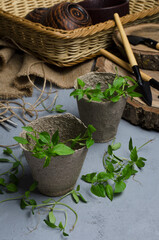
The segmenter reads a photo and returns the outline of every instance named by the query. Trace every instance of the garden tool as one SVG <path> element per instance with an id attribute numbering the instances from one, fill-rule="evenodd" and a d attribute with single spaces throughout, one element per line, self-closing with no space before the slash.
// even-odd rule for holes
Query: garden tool
<path id="1" fill-rule="evenodd" d="M 152 39 L 138 36 L 130 35 L 127 36 L 130 43 L 130 44 L 134 45 L 143 44 L 149 47 L 159 50 L 159 42 L 156 41 Z"/>
<path id="2" fill-rule="evenodd" d="M 106 57 L 117 64 L 125 69 L 130 72 L 133 73 L 133 71 L 129 63 L 126 62 L 119 58 L 113 54 L 104 49 L 102 49 L 98 52 L 102 55 Z M 140 70 L 140 72 L 141 76 L 144 81 L 148 81 L 151 86 L 156 89 L 159 90 L 159 82 L 150 76 Z"/>
<path id="3" fill-rule="evenodd" d="M 11 129 L 7 126 L 9 125 L 12 125 L 13 127 L 17 127 L 17 124 L 13 121 L 9 119 L 6 119 L 5 121 L 6 116 L 2 115 L 0 115 L 0 120 L 4 120 L 2 121 L 0 121 L 0 125 L 6 129 L 8 131 Z"/>
<path id="4" fill-rule="evenodd" d="M 126 35 L 118 14 L 116 13 L 115 12 L 114 17 L 115 20 L 120 33 L 127 56 L 133 71 L 136 78 L 142 94 L 143 96 L 143 98 L 147 105 L 151 106 L 152 104 L 152 95 L 149 82 L 148 80 L 147 82 L 142 80 L 138 65 L 135 58 L 132 50 L 130 44 Z"/>

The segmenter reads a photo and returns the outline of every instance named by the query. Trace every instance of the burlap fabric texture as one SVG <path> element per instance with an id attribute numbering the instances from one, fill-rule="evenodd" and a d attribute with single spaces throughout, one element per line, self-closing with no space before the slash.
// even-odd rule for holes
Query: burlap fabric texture
<path id="1" fill-rule="evenodd" d="M 38 77 L 42 81 L 45 79 L 56 85 L 61 88 L 72 88 L 74 85 L 74 80 L 79 76 L 91 71 L 92 63 L 93 65 L 92 59 L 86 62 L 75 66 L 74 67 L 62 68 L 53 65 L 49 65 L 29 54 L 19 49 L 12 44 L 11 45 L 8 41 L 4 41 L 0 39 L 0 99 L 12 99 L 19 98 L 25 96 L 32 96 L 33 90 L 33 86 L 32 82 Z"/>

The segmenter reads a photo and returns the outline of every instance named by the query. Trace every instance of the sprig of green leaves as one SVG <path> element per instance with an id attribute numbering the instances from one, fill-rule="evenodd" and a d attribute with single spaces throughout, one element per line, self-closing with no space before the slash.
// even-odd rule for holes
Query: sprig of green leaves
<path id="1" fill-rule="evenodd" d="M 144 167 L 146 159 L 143 157 L 139 157 L 138 152 L 141 147 L 137 149 L 136 146 L 134 148 L 133 145 L 132 138 L 130 138 L 129 143 L 130 158 L 127 159 L 125 158 L 118 157 L 114 152 L 119 149 L 120 149 L 121 145 L 121 143 L 116 143 L 112 142 L 112 144 L 108 146 L 107 152 L 105 153 L 103 157 L 103 161 L 104 171 L 98 173 L 96 172 L 90 173 L 82 176 L 82 180 L 86 182 L 91 184 L 91 189 L 90 189 L 93 194 L 99 197 L 107 197 L 112 201 L 115 194 L 121 193 L 125 190 L 126 186 L 126 180 L 128 180 L 131 176 L 137 174 L 138 170 Z M 151 140 L 146 143 L 143 146 L 148 143 L 153 140 Z"/>
<path id="2" fill-rule="evenodd" d="M 86 199 L 83 196 L 80 192 L 80 187 L 78 184 L 77 188 L 72 190 L 60 198 L 56 201 L 55 200 L 51 198 L 46 199 L 39 204 L 38 205 L 35 199 L 31 198 L 31 193 L 36 189 L 38 184 L 37 182 L 33 182 L 33 183 L 25 193 L 21 196 L 0 201 L 0 203 L 12 200 L 16 200 L 19 199 L 20 201 L 20 206 L 23 211 L 26 208 L 31 208 L 31 211 L 34 216 L 36 210 L 43 208 L 49 209 L 48 210 L 48 215 L 46 219 L 43 220 L 46 224 L 46 225 L 53 229 L 58 229 L 62 232 L 63 236 L 70 236 L 68 235 L 70 234 L 66 233 L 67 221 L 68 223 L 67 214 L 67 209 L 73 212 L 75 216 L 75 221 L 70 231 L 72 231 L 75 227 L 78 219 L 78 215 L 76 211 L 69 205 L 62 202 L 62 200 L 70 195 L 76 204 L 78 204 L 80 200 L 81 201 L 85 203 L 87 203 Z M 65 218 L 64 225 L 61 220 L 58 224 L 57 224 L 55 211 L 61 211 L 65 213 Z M 59 206 L 63 206 L 65 208 L 56 208 Z"/>
<path id="3" fill-rule="evenodd" d="M 12 158 L 12 160 L 11 160 L 7 158 L 0 158 L 0 162 L 3 163 L 10 163 L 12 166 L 6 171 L 0 174 L 0 194 L 3 194 L 4 191 L 12 193 L 15 192 L 17 192 L 18 189 L 19 179 L 23 176 L 19 176 L 19 169 L 22 168 L 22 175 L 24 174 L 24 167 L 21 161 L 22 160 L 18 160 L 13 153 L 12 149 L 11 149 L 8 147 L 4 149 L 3 152 L 6 156 L 8 156 Z"/>
<path id="4" fill-rule="evenodd" d="M 93 101 L 101 102 L 105 100 L 108 100 L 113 102 L 117 102 L 122 96 L 125 97 L 130 96 L 131 98 L 135 97 L 139 97 L 143 96 L 139 93 L 135 92 L 135 90 L 138 85 L 131 77 L 127 76 L 123 77 L 116 75 L 116 76 L 112 84 L 108 83 L 108 87 L 106 90 L 102 91 L 101 88 L 101 84 L 99 83 L 97 83 L 95 88 L 94 89 L 90 88 L 91 87 L 85 89 L 85 84 L 81 79 L 77 79 L 78 87 L 79 88 L 75 90 L 69 95 L 78 99 L 79 100 L 86 96 L 90 102 Z M 130 81 L 134 83 L 134 85 L 132 86 L 127 82 Z"/>
<path id="5" fill-rule="evenodd" d="M 85 146 L 88 148 L 92 145 L 94 144 L 94 140 L 92 138 L 92 134 L 95 130 L 95 128 L 91 125 L 89 125 L 86 131 L 83 136 L 79 135 L 74 139 L 68 139 L 67 142 L 71 141 L 71 147 L 67 146 L 66 144 L 59 141 L 59 133 L 58 129 L 51 137 L 48 132 L 44 131 L 45 132 L 39 132 L 35 130 L 31 127 L 29 126 L 25 127 L 21 127 L 26 131 L 26 138 L 16 136 L 16 137 L 13 138 L 19 143 L 25 145 L 29 145 L 33 148 L 30 151 L 32 152 L 34 157 L 41 159 L 45 158 L 45 161 L 43 167 L 47 167 L 49 165 L 52 156 L 67 155 L 73 154 L 75 150 L 74 149 L 77 143 L 81 146 Z M 34 144 L 29 141 L 29 137 L 30 138 L 34 141 Z"/>
<path id="6" fill-rule="evenodd" d="M 63 105 L 59 104 L 58 105 L 54 105 L 51 109 L 47 109 L 44 104 L 43 102 L 42 105 L 46 111 L 50 113 L 54 112 L 58 113 L 62 113 L 66 112 L 66 110 L 61 108 L 63 108 Z"/>
<path id="7" fill-rule="evenodd" d="M 39 204 L 37 202 L 31 195 L 36 189 L 38 185 L 38 184 L 35 180 L 31 185 L 28 190 L 25 191 L 22 195 L 5 199 L 0 201 L 0 204 L 9 201 L 16 200 L 20 200 L 20 208 L 23 210 L 27 208 L 31 208 L 32 215 L 36 213 L 34 212 L 38 209 L 44 208 L 48 209 L 48 216 L 44 221 L 48 226 L 54 229 L 58 229 L 62 232 L 63 236 L 70 236 L 68 235 L 70 234 L 66 233 L 67 222 L 68 222 L 66 209 L 70 210 L 71 211 L 75 214 L 75 221 L 70 231 L 73 230 L 76 224 L 78 219 L 78 215 L 76 211 L 70 206 L 61 201 L 63 200 L 63 199 L 70 195 L 76 204 L 77 204 L 81 201 L 85 203 L 87 203 L 86 199 L 83 196 L 80 191 L 80 187 L 78 184 L 77 188 L 72 190 L 57 200 L 55 201 L 54 199 L 50 198 L 46 199 Z M 17 184 L 19 183 L 19 179 L 17 175 L 19 171 L 19 167 L 20 165 L 24 171 L 24 168 L 21 162 L 16 158 L 11 149 L 7 147 L 3 152 L 5 155 L 13 157 L 14 161 L 9 160 L 11 159 L 5 158 L 0 158 L 0 162 L 3 164 L 6 163 L 10 163 L 13 165 L 12 166 L 9 170 L 5 172 L 0 174 L 0 176 L 6 175 L 4 177 L 8 176 L 8 181 L 5 180 L 5 178 L 0 177 L 0 193 L 3 193 L 4 190 L 8 192 L 13 193 L 18 191 Z M 65 220 L 64 225 L 61 220 L 58 224 L 56 222 L 55 211 L 63 211 L 65 214 Z M 54 135 L 54 143 L 56 143 L 57 139 Z M 56 208 L 59 206 L 63 206 L 65 208 Z M 27 131 L 31 130 L 28 127 Z"/>

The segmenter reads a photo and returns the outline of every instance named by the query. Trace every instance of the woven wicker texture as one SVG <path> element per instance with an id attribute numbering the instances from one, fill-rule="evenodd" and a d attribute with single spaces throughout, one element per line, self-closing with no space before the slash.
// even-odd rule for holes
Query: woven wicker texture
<path id="1" fill-rule="evenodd" d="M 45 27 L 37 23 L 33 23 L 23 17 L 30 11 L 38 7 L 50 7 L 57 3 L 62 2 L 62 0 L 31 0 L 0 0 L 0 38 L 9 38 L 20 47 L 38 57 L 46 62 L 60 66 L 71 66 L 97 55 L 99 50 L 111 46 L 112 42 L 112 36 L 115 26 L 115 22 L 112 20 L 91 26 L 69 31 L 61 30 Z M 148 22 L 159 23 L 159 0 L 130 0 L 130 14 L 121 18 L 122 23 L 128 25 L 133 25 Z M 79 2 L 79 0 L 70 0 L 70 2 Z"/>

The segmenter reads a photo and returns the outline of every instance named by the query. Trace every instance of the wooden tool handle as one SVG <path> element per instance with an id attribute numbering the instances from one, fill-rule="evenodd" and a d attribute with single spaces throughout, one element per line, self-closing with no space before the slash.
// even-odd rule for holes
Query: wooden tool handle
<path id="1" fill-rule="evenodd" d="M 135 58 L 129 42 L 124 30 L 124 29 L 120 20 L 120 18 L 117 12 L 116 14 L 115 12 L 114 17 L 114 18 L 118 27 L 119 31 L 120 32 L 124 47 L 128 58 L 131 66 L 133 66 L 138 65 Z"/>
<path id="2" fill-rule="evenodd" d="M 159 50 L 159 43 L 156 44 L 156 49 Z"/>
<path id="3" fill-rule="evenodd" d="M 129 63 L 126 62 L 119 58 L 113 54 L 104 49 L 100 49 L 99 53 L 106 57 L 114 62 L 128 71 L 132 73 L 133 73 L 133 71 Z M 140 70 L 141 77 L 142 77 L 144 81 L 148 81 L 152 78 L 150 76 L 145 73 L 141 71 Z"/>

